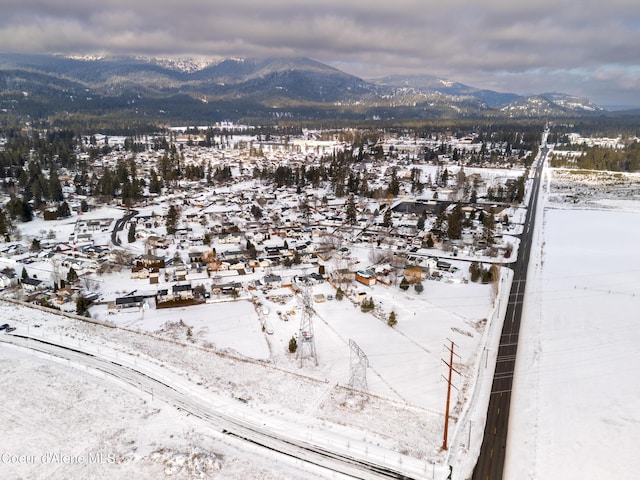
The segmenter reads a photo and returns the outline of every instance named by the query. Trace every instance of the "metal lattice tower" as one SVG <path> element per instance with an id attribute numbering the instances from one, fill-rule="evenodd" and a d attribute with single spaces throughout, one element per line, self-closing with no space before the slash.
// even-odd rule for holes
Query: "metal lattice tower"
<path id="1" fill-rule="evenodd" d="M 368 391 L 366 376 L 366 372 L 369 364 L 367 356 L 353 340 L 349 338 L 350 354 L 350 372 L 349 387 L 365 392 Z"/>
<path id="2" fill-rule="evenodd" d="M 319 365 L 318 364 L 315 346 L 313 323 L 313 309 L 311 303 L 310 293 L 306 291 L 302 293 L 303 305 L 297 341 L 297 355 L 301 367 L 304 358 L 311 357 L 315 360 L 315 365 Z"/>

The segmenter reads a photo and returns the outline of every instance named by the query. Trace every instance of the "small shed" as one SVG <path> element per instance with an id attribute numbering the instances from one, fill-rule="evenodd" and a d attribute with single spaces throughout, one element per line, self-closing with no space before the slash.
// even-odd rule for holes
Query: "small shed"
<path id="1" fill-rule="evenodd" d="M 376 277 L 373 271 L 365 270 L 361 270 L 356 272 L 355 276 L 355 280 L 367 286 L 371 286 L 376 284 Z"/>

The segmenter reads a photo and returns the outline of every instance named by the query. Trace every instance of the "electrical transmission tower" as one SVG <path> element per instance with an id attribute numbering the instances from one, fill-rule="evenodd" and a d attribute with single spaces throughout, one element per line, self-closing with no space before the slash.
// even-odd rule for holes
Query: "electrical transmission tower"
<path id="1" fill-rule="evenodd" d="M 365 392 L 368 391 L 366 376 L 366 372 L 368 367 L 368 359 L 366 355 L 354 341 L 350 338 L 349 342 L 350 350 L 350 372 L 349 387 Z"/>
<path id="2" fill-rule="evenodd" d="M 308 291 L 302 292 L 303 306 L 297 340 L 297 356 L 301 366 L 304 358 L 311 357 L 314 359 L 316 367 L 318 365 L 315 344 L 313 325 L 313 309 L 311 303 L 311 298 Z"/>

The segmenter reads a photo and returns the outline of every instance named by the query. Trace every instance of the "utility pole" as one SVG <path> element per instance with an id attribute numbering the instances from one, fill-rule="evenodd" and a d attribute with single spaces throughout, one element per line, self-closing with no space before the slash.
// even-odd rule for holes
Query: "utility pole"
<path id="1" fill-rule="evenodd" d="M 448 424 L 449 420 L 450 398 L 452 383 L 452 373 L 455 371 L 459 376 L 460 374 L 453 366 L 453 361 L 454 355 L 459 358 L 461 357 L 453 352 L 456 345 L 453 341 L 449 339 L 451 346 L 445 346 L 450 353 L 450 356 L 448 364 L 443 358 L 442 360 L 449 368 L 447 383 L 447 394 L 445 414 L 444 432 L 443 437 L 443 441 L 442 450 L 448 450 L 447 439 L 448 441 Z"/>

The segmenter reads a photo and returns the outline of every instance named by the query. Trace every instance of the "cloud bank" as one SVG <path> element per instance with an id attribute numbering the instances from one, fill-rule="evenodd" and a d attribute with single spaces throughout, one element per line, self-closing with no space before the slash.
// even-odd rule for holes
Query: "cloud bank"
<path id="1" fill-rule="evenodd" d="M 592 1 L 540 0 L 527 6 L 512 0 L 451 0 L 444 2 L 417 0 L 396 0 L 392 2 L 329 0 L 322 2 L 237 0 L 233 2 L 202 0 L 167 1 L 163 0 L 103 0 L 99 3 L 71 0 L 52 5 L 51 0 L 4 0 L 0 20 L 0 47 L 4 52 L 175 56 L 192 56 L 212 58 L 252 56 L 307 56 L 365 78 L 396 74 L 434 74 L 475 86 L 524 94 L 560 91 L 586 96 L 601 104 L 640 105 L 640 2 L 629 0 Z"/>

